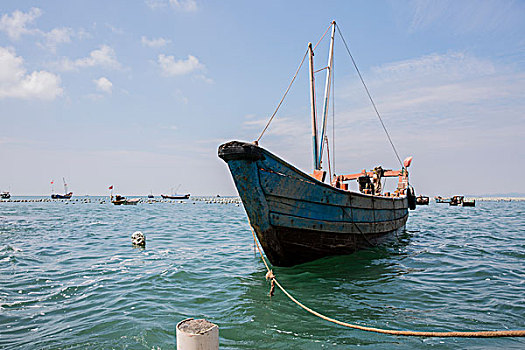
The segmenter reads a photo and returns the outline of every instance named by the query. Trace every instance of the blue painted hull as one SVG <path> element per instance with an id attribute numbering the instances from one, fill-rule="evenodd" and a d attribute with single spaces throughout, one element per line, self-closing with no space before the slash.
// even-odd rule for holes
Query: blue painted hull
<path id="1" fill-rule="evenodd" d="M 56 194 L 52 194 L 51 197 L 53 199 L 70 199 L 72 197 L 73 193 L 71 192 L 69 193 L 64 195 Z"/>
<path id="2" fill-rule="evenodd" d="M 372 196 L 354 192 L 340 190 L 319 181 L 299 170 L 263 148 L 247 143 L 233 141 L 219 146 L 219 155 L 228 165 L 251 224 L 270 262 L 277 266 L 290 266 L 327 256 L 349 254 L 359 250 L 380 244 L 396 232 L 403 229 L 408 217 L 408 202 L 406 197 L 395 198 Z"/>

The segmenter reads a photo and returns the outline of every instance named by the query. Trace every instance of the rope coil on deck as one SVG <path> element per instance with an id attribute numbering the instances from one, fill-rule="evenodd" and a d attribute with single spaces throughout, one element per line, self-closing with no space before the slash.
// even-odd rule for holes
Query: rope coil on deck
<path id="1" fill-rule="evenodd" d="M 264 257 L 263 253 L 257 240 L 253 228 L 250 226 L 258 250 L 262 260 L 267 270 L 266 279 L 271 281 L 271 287 L 269 295 L 273 297 L 274 293 L 275 285 L 291 300 L 303 309 L 312 314 L 324 320 L 346 327 L 365 331 L 392 335 L 405 336 L 430 337 L 455 337 L 478 338 L 507 337 L 525 337 L 525 330 L 491 331 L 451 331 L 447 332 L 425 331 L 412 331 L 392 330 L 363 326 L 340 321 L 322 314 L 306 306 L 293 297 L 290 293 L 286 291 L 282 285 L 277 280 L 273 272 L 270 268 Z"/>

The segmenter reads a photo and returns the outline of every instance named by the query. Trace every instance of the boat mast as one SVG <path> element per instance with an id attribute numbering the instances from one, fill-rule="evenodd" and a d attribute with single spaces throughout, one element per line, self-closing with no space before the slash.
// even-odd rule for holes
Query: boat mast
<path id="1" fill-rule="evenodd" d="M 331 82 L 333 61 L 333 51 L 336 23 L 335 21 L 332 21 L 332 28 L 330 45 L 328 61 L 327 70 L 324 99 L 323 110 L 323 116 L 321 136 L 320 140 L 321 140 L 319 147 L 318 164 L 316 165 L 316 169 L 321 169 L 321 164 L 323 153 L 324 140 L 326 129 L 328 111 L 329 103 Z"/>
<path id="2" fill-rule="evenodd" d="M 319 163 L 317 132 L 316 107 L 315 104 L 315 85 L 314 68 L 313 57 L 314 55 L 312 45 L 311 41 L 308 45 L 309 61 L 310 83 L 311 108 L 312 126 L 312 136 L 313 154 L 313 158 L 314 170 L 319 170 L 318 165 Z"/>
<path id="3" fill-rule="evenodd" d="M 65 179 L 63 176 L 64 190 L 66 195 L 68 193 L 67 190 L 67 185 L 65 181 Z"/>

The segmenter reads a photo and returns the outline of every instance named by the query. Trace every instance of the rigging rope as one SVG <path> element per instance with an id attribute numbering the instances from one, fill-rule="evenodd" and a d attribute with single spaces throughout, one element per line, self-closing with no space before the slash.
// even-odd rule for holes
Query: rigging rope
<path id="1" fill-rule="evenodd" d="M 332 64 L 332 148 L 333 156 L 332 158 L 333 172 L 334 178 L 336 173 L 335 151 L 335 90 L 335 60 L 333 57 Z M 332 180 L 331 178 L 330 181 Z"/>
<path id="2" fill-rule="evenodd" d="M 278 104 L 275 110 L 260 135 L 255 142 L 257 144 L 260 140 L 266 131 L 273 120 L 280 107 L 288 93 L 300 70 L 308 53 L 308 49 L 307 49 L 296 72 L 291 81 L 282 98 Z M 332 23 L 330 25 L 325 32 L 318 41 L 314 47 L 313 50 L 317 47 L 331 27 Z"/>
<path id="3" fill-rule="evenodd" d="M 390 330 L 358 325 L 345 322 L 326 316 L 306 306 L 293 297 L 277 280 L 273 272 L 270 268 L 264 257 L 263 253 L 256 238 L 255 232 L 250 223 L 250 227 L 259 252 L 262 260 L 267 270 L 266 279 L 271 281 L 271 289 L 269 295 L 273 296 L 274 285 L 277 285 L 282 292 L 292 301 L 306 311 L 324 320 L 346 327 L 365 331 L 392 335 L 405 336 L 432 337 L 457 337 L 480 338 L 503 337 L 525 337 L 525 330 L 491 331 L 454 331 L 446 332 L 424 331 L 412 331 Z"/>
<path id="4" fill-rule="evenodd" d="M 340 36 L 350 57 L 353 64 L 363 85 L 368 96 L 376 113 L 387 136 L 390 143 L 399 162 L 402 168 L 404 167 L 399 155 L 387 130 L 374 101 L 364 80 L 351 53 L 347 44 L 343 36 L 340 28 L 338 24 L 336 24 L 337 29 Z"/>
<path id="5" fill-rule="evenodd" d="M 256 143 L 258 143 L 268 128 L 270 124 L 275 116 L 281 105 L 287 95 L 301 68 L 308 53 L 308 49 L 304 55 L 298 68 L 283 96 L 274 112 L 267 123 L 265 127 L 258 138 L 257 137 Z"/>

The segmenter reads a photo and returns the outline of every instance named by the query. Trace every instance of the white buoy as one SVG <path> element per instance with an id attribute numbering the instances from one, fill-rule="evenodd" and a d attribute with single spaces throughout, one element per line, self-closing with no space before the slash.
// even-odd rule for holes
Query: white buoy
<path id="1" fill-rule="evenodd" d="M 189 318 L 178 323 L 176 327 L 177 350 L 219 350 L 219 330 L 218 326 L 204 319 L 197 319 Z"/>
<path id="2" fill-rule="evenodd" d="M 133 233 L 131 237 L 132 243 L 134 245 L 144 247 L 146 243 L 146 238 L 144 234 L 140 231 L 137 231 Z"/>

